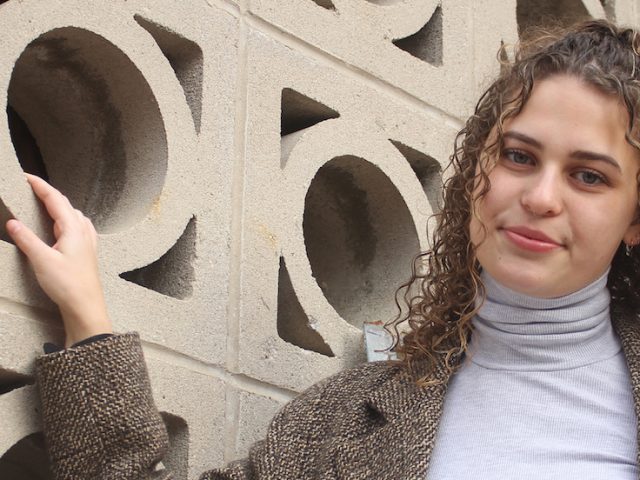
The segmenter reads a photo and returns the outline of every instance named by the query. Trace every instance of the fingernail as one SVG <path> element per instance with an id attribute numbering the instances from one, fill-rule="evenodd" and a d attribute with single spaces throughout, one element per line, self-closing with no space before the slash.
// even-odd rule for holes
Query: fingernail
<path id="1" fill-rule="evenodd" d="M 18 220 L 14 219 L 12 219 L 7 222 L 6 227 L 6 228 L 9 233 L 13 234 L 17 233 L 20 229 L 21 228 L 21 224 Z"/>

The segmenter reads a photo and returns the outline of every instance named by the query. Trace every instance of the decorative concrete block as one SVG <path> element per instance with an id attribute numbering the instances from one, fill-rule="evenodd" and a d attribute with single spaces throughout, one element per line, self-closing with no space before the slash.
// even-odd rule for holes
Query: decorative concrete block
<path id="1" fill-rule="evenodd" d="M 100 235 L 100 263 L 110 312 L 117 330 L 138 330 L 145 339 L 214 363 L 223 363 L 225 356 L 230 210 L 230 170 L 225 164 L 233 155 L 233 110 L 237 36 L 237 18 L 213 7 L 201 13 L 182 2 L 165 2 L 161 5 L 138 2 L 67 1 L 54 10 L 39 2 L 9 2 L 1 7 L 0 22 L 11 27 L 2 28 L 0 93 L 9 113 L 0 119 L 0 158 L 5 174 L 0 181 L 0 219 L 16 216 L 50 239 L 50 225 L 22 176 L 23 170 L 45 176 L 93 220 Z M 5 267 L 0 274 L 0 298 L 52 312 L 49 321 L 56 323 L 56 308 L 42 295 L 24 261 L 5 236 L 0 243 L 0 259 Z"/>
<path id="2" fill-rule="evenodd" d="M 225 383 L 221 380 L 205 373 L 161 359 L 152 352 L 145 351 L 155 401 L 168 429 L 170 440 L 169 454 L 163 459 L 163 465 L 172 472 L 176 480 L 184 480 L 196 478 L 205 470 L 223 466 L 225 402 Z"/>
<path id="3" fill-rule="evenodd" d="M 250 0 L 249 5 L 250 11 L 259 17 L 311 45 L 354 66 L 358 70 L 369 73 L 427 103 L 456 117 L 465 117 L 470 113 L 486 75 L 497 72 L 496 54 L 501 42 L 512 43 L 517 37 L 515 18 L 515 0 L 495 0 L 479 2 L 468 2 L 425 0 L 400 0 L 392 2 L 382 2 L 363 0 Z"/>
<path id="4" fill-rule="evenodd" d="M 47 312 L 0 300 L 0 308 L 2 308 L 0 319 L 3 347 L 0 351 L 0 392 L 4 385 L 12 385 L 16 379 L 32 376 L 36 357 L 43 354 L 43 343 L 50 342 L 64 343 L 63 330 L 55 323 Z"/>
<path id="5" fill-rule="evenodd" d="M 0 396 L 0 418 L 2 418 L 3 432 L 0 441 L 0 456 L 19 441 L 23 438 L 39 431 L 41 427 L 38 416 L 39 409 L 38 408 L 37 391 L 33 386 L 28 385 L 5 393 Z"/>
<path id="6" fill-rule="evenodd" d="M 238 459 L 247 457 L 250 447 L 256 442 L 265 438 L 267 430 L 272 418 L 284 404 L 276 399 L 242 390 L 236 390 L 235 394 L 238 402 L 238 422 L 235 443 L 235 453 L 234 457 Z"/>
<path id="7" fill-rule="evenodd" d="M 285 388 L 300 390 L 327 375 L 364 359 L 361 328 L 364 320 L 388 320 L 394 317 L 393 298 L 395 288 L 408 277 L 413 256 L 427 245 L 425 225 L 437 202 L 441 167 L 446 161 L 457 125 L 441 114 L 427 114 L 410 105 L 402 105 L 377 91 L 278 44 L 253 30 L 248 38 L 248 77 L 244 223 L 242 305 L 237 359 L 239 372 Z"/>
<path id="8" fill-rule="evenodd" d="M 518 26 L 521 36 L 530 28 L 546 27 L 567 26 L 579 21 L 586 20 L 592 18 L 607 18 L 607 13 L 602 2 L 598 0 L 563 0 L 559 1 L 541 0 L 518 0 L 516 9 Z M 609 13 L 612 13 L 612 9 L 608 8 Z"/>
<path id="9" fill-rule="evenodd" d="M 624 25 L 631 25 L 631 26 L 640 24 L 640 7 L 635 0 L 604 0 L 603 7 L 608 18 Z"/>
<path id="10" fill-rule="evenodd" d="M 48 460 L 45 452 L 39 417 L 39 412 L 37 392 L 33 386 L 25 386 L 8 392 L 0 390 L 0 422 L 2 426 L 2 434 L 0 438 L 0 477 L 5 478 L 18 479 L 27 478 L 40 479 L 44 480 L 48 478 Z"/>

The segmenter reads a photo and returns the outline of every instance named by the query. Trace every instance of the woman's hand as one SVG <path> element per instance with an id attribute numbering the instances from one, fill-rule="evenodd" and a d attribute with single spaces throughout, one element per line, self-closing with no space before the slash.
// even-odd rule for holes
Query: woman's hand
<path id="1" fill-rule="evenodd" d="M 53 229 L 56 243 L 51 247 L 44 243 L 33 231 L 17 220 L 13 219 L 7 222 L 6 229 L 17 246 L 27 257 L 43 290 L 58 306 L 61 312 L 66 332 L 66 347 L 97 334 L 112 332 L 99 276 L 97 261 L 97 234 L 90 220 L 78 210 L 74 209 L 67 198 L 41 178 L 27 174 L 27 179 L 37 197 L 41 200 L 54 222 Z"/>

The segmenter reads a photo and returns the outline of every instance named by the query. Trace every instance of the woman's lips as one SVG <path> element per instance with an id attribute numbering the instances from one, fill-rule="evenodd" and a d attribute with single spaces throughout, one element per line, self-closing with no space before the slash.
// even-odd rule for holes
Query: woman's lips
<path id="1" fill-rule="evenodd" d="M 541 253 L 545 253 L 560 248 L 562 245 L 556 242 L 540 231 L 533 230 L 525 227 L 510 227 L 502 229 L 506 237 L 517 246 L 525 250 Z"/>

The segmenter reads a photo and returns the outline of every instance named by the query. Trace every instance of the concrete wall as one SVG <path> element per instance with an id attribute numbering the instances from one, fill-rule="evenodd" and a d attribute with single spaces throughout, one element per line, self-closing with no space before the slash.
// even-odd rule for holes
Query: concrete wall
<path id="1" fill-rule="evenodd" d="M 454 135 L 497 65 L 494 57 L 501 42 L 513 43 L 521 27 L 548 21 L 550 15 L 566 22 L 586 16 L 611 18 L 637 25 L 640 6 L 638 0 L 116 0 L 0 0 L 0 103 L 7 106 L 7 115 L 0 115 L 0 221 L 15 215 L 47 235 L 49 226 L 22 177 L 22 170 L 44 174 L 94 220 L 101 237 L 100 263 L 110 311 L 116 331 L 138 330 L 143 338 L 156 400 L 171 432 L 172 450 L 165 462 L 179 479 L 196 478 L 199 471 L 245 455 L 249 444 L 262 436 L 270 417 L 284 402 L 315 381 L 364 359 L 361 326 L 364 320 L 388 320 L 394 313 L 392 292 L 408 276 L 411 257 L 426 246 L 425 222 L 436 206 L 442 167 L 450 153 Z M 62 340 L 61 324 L 55 307 L 43 296 L 19 253 L 0 231 L 0 478 L 49 479 L 43 457 L 37 402 L 32 381 L 33 364 L 45 341 Z"/>

